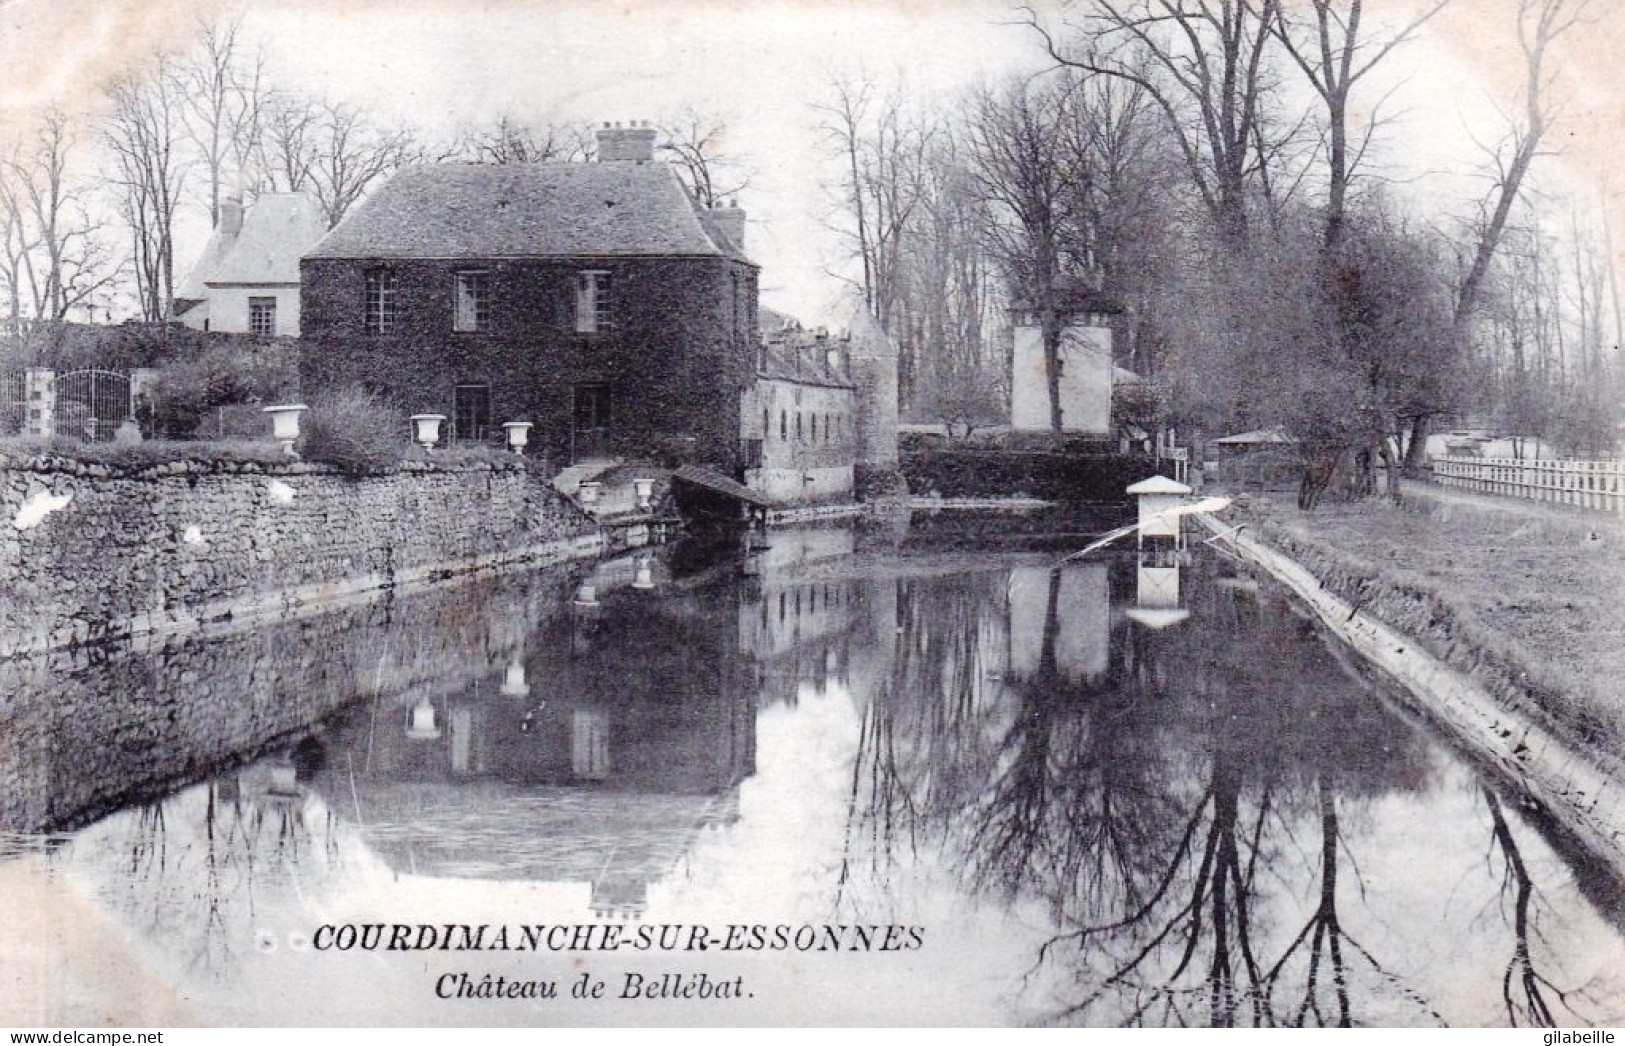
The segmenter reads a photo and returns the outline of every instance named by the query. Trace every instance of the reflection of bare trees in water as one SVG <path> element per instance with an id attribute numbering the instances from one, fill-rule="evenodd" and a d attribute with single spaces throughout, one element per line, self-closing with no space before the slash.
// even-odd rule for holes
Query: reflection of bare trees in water
<path id="1" fill-rule="evenodd" d="M 297 882 L 315 872 L 332 873 L 338 861 L 336 825 L 329 812 L 313 827 L 304 789 L 293 782 L 294 769 L 286 760 L 272 759 L 135 809 L 127 815 L 118 880 L 125 893 L 125 904 L 150 931 L 168 940 L 174 953 L 185 956 L 188 968 L 224 977 L 232 969 L 242 942 L 254 940 L 258 891 L 266 882 Z"/>
<path id="2" fill-rule="evenodd" d="M 917 807 L 910 782 L 900 773 L 895 730 L 895 708 L 884 691 L 880 699 L 871 703 L 862 719 L 848 803 L 845 843 L 840 864 L 839 884 L 844 887 L 851 880 L 854 849 L 859 849 L 870 856 L 871 872 L 882 872 L 893 860 L 900 823 L 911 850 L 917 845 Z"/>
<path id="3" fill-rule="evenodd" d="M 1562 990 L 1538 969 L 1531 945 L 1541 941 L 1533 926 L 1532 911 L 1537 894 L 1529 871 L 1498 798 L 1486 787 L 1483 793 L 1492 821 L 1492 848 L 1499 850 L 1504 866 L 1502 889 L 1503 903 L 1510 893 L 1512 907 L 1511 918 L 1514 946 L 1502 980 L 1502 997 L 1511 1026 L 1557 1027 L 1557 1020 L 1553 1008 L 1554 1001 L 1572 1020 L 1588 1023 L 1570 1004 L 1571 997 L 1585 998 L 1582 992 Z"/>
<path id="4" fill-rule="evenodd" d="M 878 881 L 885 879 L 903 847 L 913 857 L 923 832 L 941 829 L 944 817 L 963 808 L 981 776 L 963 764 L 967 758 L 974 762 L 982 747 L 975 741 L 984 724 L 983 699 L 991 670 L 987 649 L 996 629 L 988 599 L 1003 581 L 1002 572 L 960 578 L 956 584 L 906 579 L 880 584 L 897 584 L 897 619 L 876 625 L 894 632 L 894 657 L 876 682 L 876 693 L 858 695 L 865 700 L 849 794 L 845 844 L 838 879 L 843 887 L 853 878 L 855 856 L 866 862 L 868 872 Z"/>
<path id="5" fill-rule="evenodd" d="M 1316 789 L 1319 809 L 1320 835 L 1318 903 L 1303 927 L 1287 946 L 1265 978 L 1266 1000 L 1275 1018 L 1293 1026 L 1348 1027 L 1353 1025 L 1351 999 L 1352 962 L 1365 965 L 1377 982 L 1385 984 L 1396 997 L 1407 999 L 1421 1011 L 1442 1025 L 1444 1019 L 1420 996 L 1389 971 L 1343 926 L 1338 909 L 1339 855 L 1341 844 L 1333 774 L 1323 769 L 1316 774 Z M 1295 1004 L 1289 999 L 1276 999 L 1274 992 L 1293 960 L 1301 955 L 1306 959 L 1301 995 Z"/>
<path id="6" fill-rule="evenodd" d="M 161 883 L 167 866 L 167 837 L 165 821 L 165 804 L 161 802 L 147 802 L 137 807 L 130 823 L 130 832 L 127 844 L 129 856 L 125 877 L 129 883 L 146 882 Z M 160 921 L 159 906 L 155 904 L 152 919 L 155 924 Z"/>
<path id="7" fill-rule="evenodd" d="M 1271 969 L 1265 981 L 1267 991 L 1277 983 L 1290 960 L 1308 943 L 1308 966 L 1302 998 L 1292 1014 L 1291 1025 L 1304 1026 L 1312 1016 L 1314 1025 L 1347 1027 L 1351 1025 L 1349 989 L 1344 950 L 1344 934 L 1337 911 L 1338 848 L 1339 840 L 1335 796 L 1323 774 L 1317 782 L 1321 829 L 1319 902 L 1307 922 Z M 1323 975 L 1328 975 L 1335 1007 L 1329 1016 L 1322 1004 Z M 1350 940 L 1348 945 L 1369 957 L 1362 947 Z M 1323 962 L 1329 963 L 1329 969 L 1323 969 Z"/>
<path id="8" fill-rule="evenodd" d="M 1110 994 L 1119 997 L 1119 1023 L 1232 1026 L 1242 1022 L 1269 1025 L 1264 976 L 1254 949 L 1251 901 L 1255 891 L 1259 837 L 1270 808 L 1267 793 L 1245 821 L 1240 814 L 1240 773 L 1223 762 L 1214 767 L 1210 782 L 1185 822 L 1177 843 L 1142 900 L 1121 894 L 1118 918 L 1084 926 L 1050 940 L 1039 953 L 1041 964 L 1056 950 L 1068 946 L 1091 967 L 1104 956 L 1109 968 L 1084 999 L 1061 1009 L 1053 1019 L 1063 1021 L 1090 1012 Z"/>
<path id="9" fill-rule="evenodd" d="M 1060 662 L 1058 640 L 1064 633 L 1058 575 L 1050 575 L 1037 658 L 1019 675 L 999 658 L 1009 612 L 996 585 L 942 578 L 898 583 L 897 647 L 890 671 L 869 696 L 851 786 L 844 891 L 862 854 L 881 883 L 896 861 L 928 846 L 942 845 L 978 892 L 1045 902 L 1061 930 L 1042 947 L 1029 980 L 1070 996 L 1050 1013 L 1055 1022 L 1238 1026 L 1353 1025 L 1366 1009 L 1442 1023 L 1434 1008 L 1349 931 L 1338 903 L 1360 882 L 1342 828 L 1349 804 L 1369 795 L 1416 787 L 1428 771 L 1425 743 L 1351 682 L 1306 623 L 1237 586 L 1202 588 L 1197 614 L 1177 628 L 1160 633 L 1112 618 L 1105 670 L 1086 677 Z"/>
<path id="10" fill-rule="evenodd" d="M 1030 678 L 1010 680 L 1015 715 L 1003 733 L 991 763 L 996 770 L 979 803 L 969 809 L 967 850 L 972 880 L 980 889 L 996 889 L 1008 896 L 1035 891 L 1049 899 L 1057 919 L 1087 918 L 1100 898 L 1121 894 L 1134 902 L 1178 821 L 1179 811 L 1155 758 L 1156 707 L 1116 685 L 1122 645 L 1113 643 L 1113 667 L 1101 678 L 1068 681 L 1056 661 L 1056 577 L 1052 575 L 1045 630 L 1036 670 Z"/>

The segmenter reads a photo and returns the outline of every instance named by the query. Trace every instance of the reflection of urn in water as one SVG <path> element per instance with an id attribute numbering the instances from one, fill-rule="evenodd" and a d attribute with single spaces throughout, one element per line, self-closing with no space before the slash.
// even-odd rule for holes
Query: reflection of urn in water
<path id="1" fill-rule="evenodd" d="M 530 688 L 527 681 L 525 665 L 522 660 L 516 657 L 509 662 L 506 668 L 500 691 L 504 696 L 515 697 L 527 697 L 530 693 Z"/>
<path id="2" fill-rule="evenodd" d="M 430 698 L 426 695 L 421 697 L 412 707 L 409 713 L 406 729 L 406 736 L 415 740 L 434 740 L 442 736 L 436 710 Z"/>

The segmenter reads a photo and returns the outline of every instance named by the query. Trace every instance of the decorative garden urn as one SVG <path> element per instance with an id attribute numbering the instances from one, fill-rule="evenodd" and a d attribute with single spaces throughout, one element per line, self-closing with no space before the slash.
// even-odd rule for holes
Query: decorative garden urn
<path id="1" fill-rule="evenodd" d="M 508 447 L 517 455 L 522 455 L 528 443 L 528 434 L 533 424 L 529 422 L 507 422 L 502 425 L 506 433 Z"/>
<path id="2" fill-rule="evenodd" d="M 446 416 L 441 414 L 422 414 L 412 416 L 410 420 L 413 426 L 415 441 L 422 445 L 426 451 L 431 450 L 439 442 L 441 425 L 446 420 Z"/>
<path id="3" fill-rule="evenodd" d="M 266 406 L 261 411 L 271 416 L 273 427 L 273 438 L 279 442 L 286 454 L 297 456 L 293 446 L 300 434 L 300 416 L 309 408 L 302 404 Z"/>

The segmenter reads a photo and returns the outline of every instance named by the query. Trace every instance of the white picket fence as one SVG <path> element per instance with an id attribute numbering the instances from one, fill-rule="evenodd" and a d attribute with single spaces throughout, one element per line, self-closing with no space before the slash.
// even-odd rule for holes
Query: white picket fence
<path id="1" fill-rule="evenodd" d="M 1625 461 L 1592 461 L 1458 458 L 1447 457 L 1432 459 L 1433 478 L 1443 486 L 1483 493 L 1516 497 L 1557 504 L 1625 513 Z"/>

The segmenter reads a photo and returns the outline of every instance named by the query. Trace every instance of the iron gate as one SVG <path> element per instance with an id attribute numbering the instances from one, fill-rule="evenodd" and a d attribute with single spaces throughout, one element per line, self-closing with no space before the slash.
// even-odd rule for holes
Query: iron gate
<path id="1" fill-rule="evenodd" d="M 26 427 L 27 407 L 27 374 L 23 371 L 2 371 L 0 375 L 0 436 L 11 436 L 21 434 Z"/>
<path id="2" fill-rule="evenodd" d="M 120 425 L 133 417 L 131 381 L 128 375 L 110 371 L 91 369 L 65 373 L 58 378 L 56 388 L 55 428 L 58 435 L 94 442 L 110 440 Z"/>

